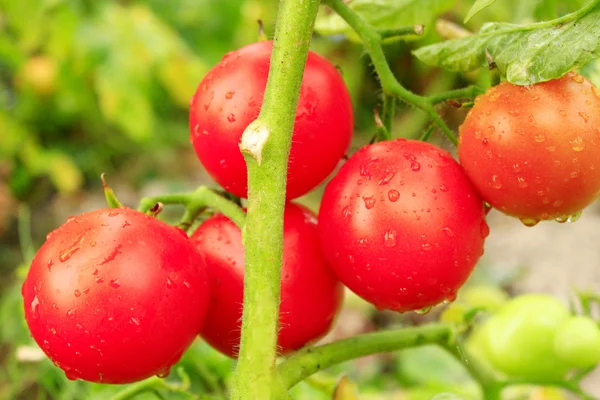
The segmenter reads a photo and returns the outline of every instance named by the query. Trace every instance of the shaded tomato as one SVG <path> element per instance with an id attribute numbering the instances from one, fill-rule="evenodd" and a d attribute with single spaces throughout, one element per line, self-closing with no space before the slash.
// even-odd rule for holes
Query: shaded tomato
<path id="1" fill-rule="evenodd" d="M 284 215 L 284 244 L 281 286 L 280 325 L 278 340 L 279 353 L 286 354 L 320 338 L 329 331 L 342 304 L 343 298 L 343 287 L 330 269 L 320 248 L 315 215 L 306 208 L 292 203 L 287 203 Z M 201 335 L 209 344 L 221 352 L 235 358 L 239 347 L 243 297 L 244 263 L 244 252 L 240 229 L 230 220 L 219 213 L 203 222 L 193 234 L 192 239 L 206 262 L 211 286 L 211 299 L 205 326 Z"/>
<path id="2" fill-rule="evenodd" d="M 192 99 L 190 109 L 190 126 L 191 140 L 200 161 L 212 177 L 229 192 L 241 197 L 247 197 L 247 175 L 245 161 L 239 149 L 239 142 L 245 128 L 256 119 L 261 108 L 269 70 L 272 42 L 265 41 L 249 45 L 228 54 L 204 77 Z M 341 75 L 330 62 L 313 52 L 309 52 L 300 93 L 288 169 L 287 198 L 291 199 L 303 195 L 321 182 L 331 173 L 345 153 L 350 143 L 353 129 L 353 116 L 351 100 Z"/>
<path id="3" fill-rule="evenodd" d="M 327 186 L 322 199 L 319 217 L 319 227 L 322 246 L 333 269 L 342 282 L 357 294 L 381 309 L 390 309 L 402 312 L 427 308 L 445 300 L 453 300 L 459 287 L 465 282 L 483 251 L 484 238 L 490 233 L 485 218 L 483 203 L 461 168 L 448 152 L 428 143 L 400 139 L 373 144 L 362 148 L 351 157 Z"/>
<path id="4" fill-rule="evenodd" d="M 576 215 L 600 195 L 600 91 L 581 75 L 570 72 L 562 78 L 525 87 L 504 82 L 487 90 L 485 94 L 478 96 L 460 129 L 458 153 L 461 164 L 484 200 L 502 212 L 520 218 L 528 225 L 533 225 L 540 220 L 557 219 L 563 223 L 570 215 Z"/>
<path id="5" fill-rule="evenodd" d="M 22 289 L 26 320 L 33 337 L 42 349 L 70 378 L 107 383 L 127 383 L 143 379 L 153 375 L 166 375 L 171 367 L 192 342 L 202 327 L 209 299 L 208 281 L 203 260 L 183 231 L 132 209 L 120 208 L 98 210 L 70 218 L 58 229 L 50 233 L 34 259 Z"/>

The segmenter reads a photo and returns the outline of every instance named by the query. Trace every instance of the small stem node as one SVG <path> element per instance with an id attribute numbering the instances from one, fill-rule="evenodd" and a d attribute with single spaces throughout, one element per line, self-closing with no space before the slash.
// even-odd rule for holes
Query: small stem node
<path id="1" fill-rule="evenodd" d="M 262 160 L 262 151 L 270 135 L 270 131 L 267 126 L 254 122 L 249 125 L 242 134 L 241 141 L 239 146 L 242 153 L 248 154 L 255 159 L 258 165 L 260 165 Z"/>

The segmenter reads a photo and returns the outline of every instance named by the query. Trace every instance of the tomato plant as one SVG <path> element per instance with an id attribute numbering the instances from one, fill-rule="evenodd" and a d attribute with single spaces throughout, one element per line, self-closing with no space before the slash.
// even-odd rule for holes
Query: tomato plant
<path id="1" fill-rule="evenodd" d="M 257 118 L 262 105 L 273 46 L 271 40 L 252 44 L 225 55 L 221 61 L 204 77 L 192 99 L 190 110 L 190 123 L 191 141 L 202 164 L 215 180 L 228 191 L 240 197 L 247 197 L 247 182 L 246 165 L 238 145 L 244 129 Z M 333 170 L 344 155 L 352 138 L 353 122 L 352 103 L 341 75 L 331 63 L 314 52 L 309 52 L 298 102 L 291 152 L 289 159 L 287 185 L 287 199 L 293 199 L 309 191 L 326 178 Z"/>
<path id="2" fill-rule="evenodd" d="M 448 152 L 428 143 L 401 139 L 377 143 L 363 148 L 351 157 L 327 186 L 321 202 L 319 225 L 322 245 L 333 268 L 343 283 L 359 295 L 379 308 L 400 311 L 417 310 L 432 306 L 445 300 L 453 301 L 460 286 L 465 282 L 483 251 L 483 243 L 490 230 L 485 220 L 483 203 L 458 164 Z"/>
<path id="3" fill-rule="evenodd" d="M 202 327 L 209 299 L 209 288 L 204 262 L 190 241 L 182 231 L 132 209 L 120 208 L 116 209 L 102 209 L 70 218 L 59 228 L 51 233 L 36 255 L 22 289 L 27 323 L 33 337 L 47 355 L 72 379 L 79 378 L 94 382 L 113 383 L 133 382 L 154 375 L 165 375 L 191 343 Z"/>
<path id="4" fill-rule="evenodd" d="M 526 224 L 534 224 L 540 220 L 557 219 L 563 222 L 570 216 L 579 212 L 597 198 L 600 191 L 600 90 L 578 73 L 569 73 L 561 78 L 528 86 L 518 86 L 505 82 L 491 88 L 484 94 L 478 97 L 460 129 L 458 152 L 461 164 L 484 200 L 504 213 L 521 218 Z"/>
<path id="5" fill-rule="evenodd" d="M 343 287 L 331 270 L 320 247 L 318 237 L 316 216 L 306 208 L 289 202 L 284 213 L 284 244 L 281 288 L 280 325 L 278 340 L 278 349 L 281 354 L 286 354 L 320 338 L 329 331 L 342 304 L 343 296 Z M 201 335 L 209 344 L 230 357 L 235 357 L 239 347 L 243 297 L 244 277 L 244 250 L 240 229 L 230 220 L 219 213 L 203 222 L 191 237 L 206 263 L 211 289 L 211 298 L 205 325 Z"/>

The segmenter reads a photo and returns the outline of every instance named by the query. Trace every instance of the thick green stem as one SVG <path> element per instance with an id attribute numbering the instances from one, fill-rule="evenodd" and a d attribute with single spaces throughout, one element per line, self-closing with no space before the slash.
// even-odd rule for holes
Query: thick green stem
<path id="1" fill-rule="evenodd" d="M 255 399 L 268 400 L 277 396 L 273 383 L 275 368 L 280 292 L 280 275 L 283 247 L 283 217 L 288 159 L 300 88 L 314 24 L 319 4 L 319 0 L 280 0 L 270 70 L 261 113 L 257 120 L 250 124 L 242 136 L 240 147 L 245 156 L 248 169 L 248 211 L 243 238 L 245 253 L 244 301 L 240 349 L 232 393 L 232 399 Z"/>
<path id="2" fill-rule="evenodd" d="M 306 378 L 319 371 L 340 363 L 376 353 L 396 351 L 401 349 L 429 344 L 438 344 L 445 345 L 453 340 L 454 334 L 453 328 L 447 324 L 430 324 L 416 327 L 370 333 L 361 335 L 312 348 L 307 348 L 298 352 L 280 364 L 277 370 L 284 385 L 290 388 Z"/>
<path id="3" fill-rule="evenodd" d="M 475 85 L 471 85 L 464 88 L 449 91 L 429 96 L 428 98 L 432 104 L 438 104 L 448 100 L 455 99 L 465 98 L 472 99 L 476 97 L 477 95 L 481 94 L 485 91 L 479 87 Z"/>

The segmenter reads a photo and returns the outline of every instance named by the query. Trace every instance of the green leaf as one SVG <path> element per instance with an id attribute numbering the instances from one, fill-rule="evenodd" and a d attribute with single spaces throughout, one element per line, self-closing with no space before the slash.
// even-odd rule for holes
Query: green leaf
<path id="1" fill-rule="evenodd" d="M 485 49 L 488 50 L 500 72 L 509 82 L 519 85 L 526 85 L 558 78 L 573 69 L 581 66 L 593 59 L 600 56 L 600 5 L 596 0 L 595 5 L 589 6 L 577 12 L 552 21 L 526 25 L 520 25 L 505 23 L 489 23 L 484 25 L 478 34 L 423 47 L 413 52 L 416 57 L 430 65 L 442 67 L 454 72 L 467 72 L 486 65 Z"/>
<path id="2" fill-rule="evenodd" d="M 464 20 L 464 23 L 468 22 L 474 15 L 478 13 L 485 8 L 493 4 L 496 0 L 476 0 L 474 4 L 468 12 Z"/>
<path id="3" fill-rule="evenodd" d="M 352 10 L 361 16 L 374 27 L 378 29 L 391 29 L 419 24 L 424 24 L 427 31 L 435 17 L 453 7 L 455 0 L 353 0 L 348 5 Z M 344 20 L 335 13 L 327 14 L 321 12 L 318 16 L 315 26 L 315 30 L 324 35 L 346 34 L 350 40 L 359 41 L 358 35 L 348 26 Z M 412 39 L 421 38 L 417 35 L 411 35 L 403 38 Z"/>

